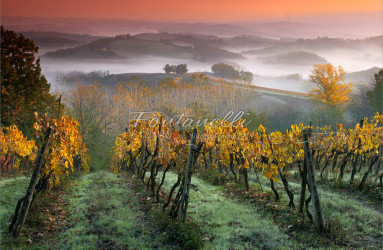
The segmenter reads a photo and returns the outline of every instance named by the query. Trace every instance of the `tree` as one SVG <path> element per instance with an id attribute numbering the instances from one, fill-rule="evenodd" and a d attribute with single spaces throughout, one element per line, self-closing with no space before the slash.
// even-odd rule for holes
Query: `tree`
<path id="1" fill-rule="evenodd" d="M 177 65 L 176 68 L 176 73 L 179 74 L 184 74 L 188 72 L 187 65 L 185 64 L 179 64 L 181 65 Z"/>
<path id="2" fill-rule="evenodd" d="M 344 76 L 345 72 L 341 66 L 338 67 L 338 71 L 332 64 L 325 64 L 321 65 L 314 65 L 314 68 L 310 77 L 312 81 L 316 84 L 317 88 L 315 88 L 311 91 L 310 96 L 313 101 L 323 106 L 324 109 L 336 111 L 336 113 L 342 113 L 344 107 L 348 105 L 351 100 L 350 95 L 353 85 L 351 82 L 347 83 L 341 83 L 341 81 L 344 81 Z"/>
<path id="3" fill-rule="evenodd" d="M 243 70 L 239 72 L 237 70 L 236 74 L 233 75 L 232 80 L 237 81 L 244 84 L 251 84 L 251 83 L 253 79 L 253 75 L 252 73 L 248 71 L 243 71 Z"/>
<path id="4" fill-rule="evenodd" d="M 112 126 L 115 122 L 116 115 L 108 97 L 108 94 L 97 81 L 94 84 L 85 86 L 76 85 L 66 93 L 66 104 L 67 110 L 73 118 L 74 117 L 80 124 L 80 131 L 83 136 L 83 139 L 89 149 L 89 156 L 91 160 L 93 168 L 98 169 L 102 168 L 108 165 L 108 161 L 110 160 L 110 155 L 108 149 L 113 141 L 110 139 L 112 138 L 111 134 Z"/>
<path id="5" fill-rule="evenodd" d="M 187 65 L 185 64 L 173 65 L 166 64 L 164 68 L 162 69 L 164 70 L 166 74 L 173 73 L 179 74 L 183 74 L 188 72 Z"/>
<path id="6" fill-rule="evenodd" d="M 253 80 L 253 74 L 251 72 L 247 71 L 241 71 L 241 75 L 243 80 L 248 83 L 250 84 Z"/>
<path id="7" fill-rule="evenodd" d="M 239 72 L 232 66 L 224 63 L 217 63 L 219 64 L 214 64 L 211 68 L 215 76 L 226 78 L 230 78 L 230 79 L 234 77 L 234 78 L 239 76 Z"/>
<path id="8" fill-rule="evenodd" d="M 171 65 L 171 73 L 176 73 L 176 67 L 178 66 L 174 65 Z"/>
<path id="9" fill-rule="evenodd" d="M 57 103 L 54 97 L 49 93 L 50 89 L 50 85 L 41 73 L 40 63 L 40 59 L 35 60 L 35 53 L 38 53 L 38 47 L 30 40 L 26 38 L 21 34 L 17 34 L 12 31 L 6 30 L 1 25 L 1 118 L 1 124 L 8 126 L 15 124 L 28 136 L 32 135 L 33 124 L 34 120 L 33 116 L 34 112 L 45 113 L 55 112 L 57 108 Z"/>
<path id="10" fill-rule="evenodd" d="M 244 119 L 246 119 L 247 125 L 247 129 L 248 127 L 249 131 L 256 131 L 259 127 L 259 125 L 263 125 L 264 127 L 267 123 L 268 125 L 267 117 L 266 113 L 256 113 L 256 112 L 252 110 L 248 110 L 246 113 L 246 116 L 245 114 Z"/>
<path id="11" fill-rule="evenodd" d="M 380 113 L 381 115 L 383 112 L 383 70 L 381 70 L 373 76 L 375 81 L 373 89 L 369 91 L 366 93 L 369 100 L 370 104 L 374 109 L 375 111 Z"/>
<path id="12" fill-rule="evenodd" d="M 167 63 L 163 69 L 164 70 L 166 74 L 168 74 L 172 72 L 172 67 L 168 64 Z"/>
<path id="13" fill-rule="evenodd" d="M 108 99 L 108 96 L 106 91 L 102 89 L 101 85 L 96 81 L 93 85 L 81 86 L 76 84 L 72 89 L 68 91 L 66 97 L 67 109 L 70 113 L 80 124 L 80 130 L 85 139 L 90 134 L 94 132 L 93 130 L 97 130 L 98 128 L 103 131 L 107 131 L 109 127 L 113 122 L 112 119 L 113 112 L 112 107 Z"/>
<path id="14" fill-rule="evenodd" d="M 372 88 L 368 86 L 363 84 L 364 85 L 359 85 L 352 95 L 352 100 L 351 104 L 347 107 L 348 121 L 350 126 L 352 126 L 360 121 L 362 118 L 367 117 L 372 117 L 376 114 L 376 110 L 373 108 L 367 95 L 368 91 Z"/>

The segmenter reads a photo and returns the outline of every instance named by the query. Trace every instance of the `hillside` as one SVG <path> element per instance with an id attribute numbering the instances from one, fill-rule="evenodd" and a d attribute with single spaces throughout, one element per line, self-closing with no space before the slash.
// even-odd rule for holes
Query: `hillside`
<path id="1" fill-rule="evenodd" d="M 57 58 L 66 59 L 64 58 L 71 59 L 111 59 L 124 58 L 116 53 L 110 49 L 110 45 L 114 40 L 111 38 L 104 38 L 84 45 L 80 45 L 75 47 L 66 49 L 62 49 L 46 53 L 45 55 L 46 57 Z"/>
<path id="2" fill-rule="evenodd" d="M 301 65 L 305 65 L 322 64 L 327 63 L 326 59 L 315 54 L 310 52 L 302 51 L 295 51 L 297 52 L 293 52 L 283 53 L 271 56 L 261 57 L 260 58 L 262 61 L 268 64 L 288 64 Z"/>
<path id="3" fill-rule="evenodd" d="M 347 50 L 354 50 L 358 51 L 363 50 L 370 47 L 382 48 L 382 36 L 377 36 L 364 39 L 349 39 L 321 37 L 314 39 L 298 39 L 294 41 L 282 43 L 265 48 L 257 50 L 249 50 L 244 52 L 244 54 L 253 55 L 263 55 L 272 54 L 285 53 L 293 51 L 301 50 L 313 52 L 324 52 L 349 49 Z"/>
<path id="4" fill-rule="evenodd" d="M 121 83 L 128 82 L 134 79 L 138 79 L 143 82 L 148 86 L 152 86 L 166 78 L 173 77 L 177 76 L 172 74 L 158 73 L 134 73 L 112 74 L 106 74 L 102 72 L 92 72 L 88 73 L 76 72 L 72 72 L 65 74 L 66 83 L 72 83 L 91 84 L 97 80 L 101 85 L 108 86 L 113 86 L 117 84 L 117 83 Z M 186 75 L 181 78 L 185 79 Z"/>
<path id="5" fill-rule="evenodd" d="M 98 36 L 94 36 L 86 34 L 75 34 L 55 32 L 31 31 L 27 31 L 25 32 L 21 32 L 24 36 L 34 41 L 37 46 L 41 49 L 57 49 L 71 47 L 91 42 L 99 39 L 103 37 Z"/>
<path id="6" fill-rule="evenodd" d="M 143 40 L 156 41 L 160 41 L 170 43 L 174 45 L 187 46 L 192 46 L 197 44 L 201 44 L 213 46 L 221 48 L 249 48 L 256 47 L 262 45 L 267 45 L 269 46 L 285 42 L 283 40 L 275 39 L 271 39 L 260 36 L 250 35 L 244 34 L 236 36 L 230 37 L 219 37 L 214 35 L 210 35 L 194 33 L 174 33 L 163 32 L 159 33 L 144 33 L 133 36 Z"/>
<path id="7" fill-rule="evenodd" d="M 227 60 L 240 59 L 244 59 L 246 58 L 238 54 L 230 52 L 226 50 L 212 46 L 208 45 L 201 44 L 197 44 L 193 46 L 193 48 L 189 51 L 191 51 L 196 59 L 200 61 L 218 61 Z"/>
<path id="8" fill-rule="evenodd" d="M 200 44 L 206 44 L 223 47 L 244 47 L 257 45 L 272 44 L 278 44 L 283 42 L 283 40 L 266 38 L 261 36 L 250 35 L 244 34 L 236 36 L 230 37 L 219 37 L 214 35 L 210 35 L 194 33 L 174 33 L 163 32 L 159 33 L 144 33 L 133 36 L 142 40 L 157 41 L 165 41 L 173 44 L 177 44 L 181 43 L 189 45 Z"/>
<path id="9" fill-rule="evenodd" d="M 345 80 L 347 81 L 351 81 L 355 83 L 368 83 L 372 81 L 374 76 L 374 74 L 378 73 L 379 69 L 380 70 L 382 69 L 378 67 L 374 67 L 369 69 L 355 72 L 346 73 L 345 76 Z"/>
<path id="10" fill-rule="evenodd" d="M 158 41 L 143 40 L 127 35 L 105 38 L 83 45 L 77 46 L 73 48 L 65 49 L 47 53 L 46 56 L 52 58 L 103 59 L 128 59 L 136 57 L 159 57 L 179 59 L 195 59 L 201 61 L 240 59 L 244 59 L 243 56 L 212 46 L 204 44 L 197 44 L 193 46 L 177 46 L 169 43 Z"/>
<path id="11" fill-rule="evenodd" d="M 266 38 L 266 37 L 251 35 L 243 34 L 241 35 L 228 38 L 224 38 L 224 45 L 225 47 L 238 48 L 250 48 L 260 46 L 269 46 L 276 45 L 286 42 L 283 40 Z"/>
<path id="12" fill-rule="evenodd" d="M 145 41 L 132 37 L 127 36 L 125 37 L 111 37 L 98 40 L 85 45 L 77 46 L 73 48 L 49 52 L 46 56 L 54 58 L 61 58 L 65 57 L 70 58 L 97 59 L 125 59 L 136 56 L 154 56 L 163 57 L 186 58 L 190 58 L 193 56 L 183 50 L 184 49 L 158 42 Z"/>
<path id="13" fill-rule="evenodd" d="M 220 46 L 224 44 L 223 39 L 217 36 L 211 35 L 207 35 L 195 33 L 174 33 L 163 32 L 159 33 L 144 33 L 133 36 L 142 40 L 155 41 L 159 41 L 169 43 L 174 45 L 183 46 L 191 46 L 197 44 L 205 44 L 209 45 Z"/>

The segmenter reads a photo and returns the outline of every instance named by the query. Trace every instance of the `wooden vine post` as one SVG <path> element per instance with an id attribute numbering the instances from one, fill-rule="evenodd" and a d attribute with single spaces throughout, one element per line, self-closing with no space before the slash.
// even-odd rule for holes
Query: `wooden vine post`
<path id="1" fill-rule="evenodd" d="M 41 170 L 45 153 L 48 146 L 49 140 L 52 131 L 48 126 L 44 139 L 43 144 L 39 153 L 36 157 L 34 165 L 35 167 L 31 177 L 31 179 L 25 196 L 18 201 L 13 219 L 9 229 L 13 232 L 13 237 L 18 237 L 25 222 L 33 197 L 35 190 L 39 177 L 40 170 Z M 21 211 L 20 209 L 21 206 Z"/>
<path id="2" fill-rule="evenodd" d="M 313 164 L 312 155 L 309 144 L 309 137 L 310 131 L 306 130 L 303 131 L 304 154 L 304 160 L 305 162 L 304 167 L 306 167 L 308 176 L 307 177 L 308 183 L 310 188 L 309 189 L 311 193 L 313 207 L 313 211 L 316 225 L 319 232 L 324 232 L 325 228 L 323 216 L 320 204 L 319 193 L 318 193 Z"/>
<path id="3" fill-rule="evenodd" d="M 179 218 L 179 222 L 185 222 L 189 198 L 189 194 L 191 181 L 192 168 L 194 163 L 196 151 L 197 148 L 196 145 L 197 130 L 198 129 L 194 128 L 192 134 L 189 148 L 189 152 L 186 172 L 184 178 L 183 192 L 182 193 L 181 204 Z"/>
<path id="4" fill-rule="evenodd" d="M 299 167 L 299 169 L 301 176 L 302 180 L 301 181 L 301 191 L 300 198 L 299 213 L 304 213 L 305 199 L 306 194 L 307 176 L 307 172 L 306 161 L 304 160 L 302 164 L 302 169 L 301 171 Z"/>

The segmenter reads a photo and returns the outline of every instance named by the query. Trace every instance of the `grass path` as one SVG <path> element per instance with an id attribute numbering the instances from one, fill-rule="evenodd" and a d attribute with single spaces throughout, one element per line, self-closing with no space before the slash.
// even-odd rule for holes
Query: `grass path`
<path id="1" fill-rule="evenodd" d="M 279 229 L 278 225 L 273 224 L 273 220 L 264 216 L 253 206 L 246 204 L 239 203 L 227 198 L 223 193 L 222 187 L 214 186 L 207 183 L 193 175 L 192 182 L 193 189 L 190 193 L 190 200 L 188 210 L 188 215 L 191 219 L 199 224 L 204 234 L 205 245 L 205 249 L 284 249 L 299 248 L 296 242 L 291 241 L 285 233 Z M 176 175 L 169 173 L 168 172 L 164 186 L 164 190 L 170 190 L 171 186 L 176 180 Z"/>
<path id="2" fill-rule="evenodd" d="M 60 249 L 144 249 L 163 248 L 159 235 L 146 219 L 145 211 L 140 210 L 139 199 L 137 195 L 131 189 L 124 178 L 120 178 L 116 175 L 105 171 L 98 172 L 85 175 L 74 184 L 72 188 L 71 194 L 68 198 L 70 203 L 69 210 L 71 214 L 69 218 L 71 220 L 69 227 L 61 237 Z"/>

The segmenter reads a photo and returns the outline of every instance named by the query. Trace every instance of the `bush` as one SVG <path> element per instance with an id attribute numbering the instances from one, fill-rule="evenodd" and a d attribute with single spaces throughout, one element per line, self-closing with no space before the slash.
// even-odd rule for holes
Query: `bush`
<path id="1" fill-rule="evenodd" d="M 345 230 L 344 227 L 339 220 L 339 219 L 332 218 L 328 218 L 326 221 L 325 229 L 326 235 L 329 239 L 336 242 L 341 243 L 344 241 L 345 241 L 346 235 L 347 235 Z"/>
<path id="2" fill-rule="evenodd" d="M 233 180 L 228 176 L 225 174 L 210 170 L 206 170 L 204 171 L 199 173 L 199 177 L 200 177 L 205 181 L 213 185 L 214 185 L 218 186 L 223 185 Z"/>
<path id="3" fill-rule="evenodd" d="M 166 243 L 175 243 L 180 246 L 181 249 L 198 249 L 202 248 L 204 243 L 202 239 L 202 233 L 198 224 L 194 222 L 188 221 L 184 223 L 178 223 L 178 220 L 173 220 L 165 213 L 159 210 L 153 212 L 154 217 L 157 217 L 156 221 L 158 221 L 158 226 L 161 231 L 163 231 L 164 239 Z"/>

